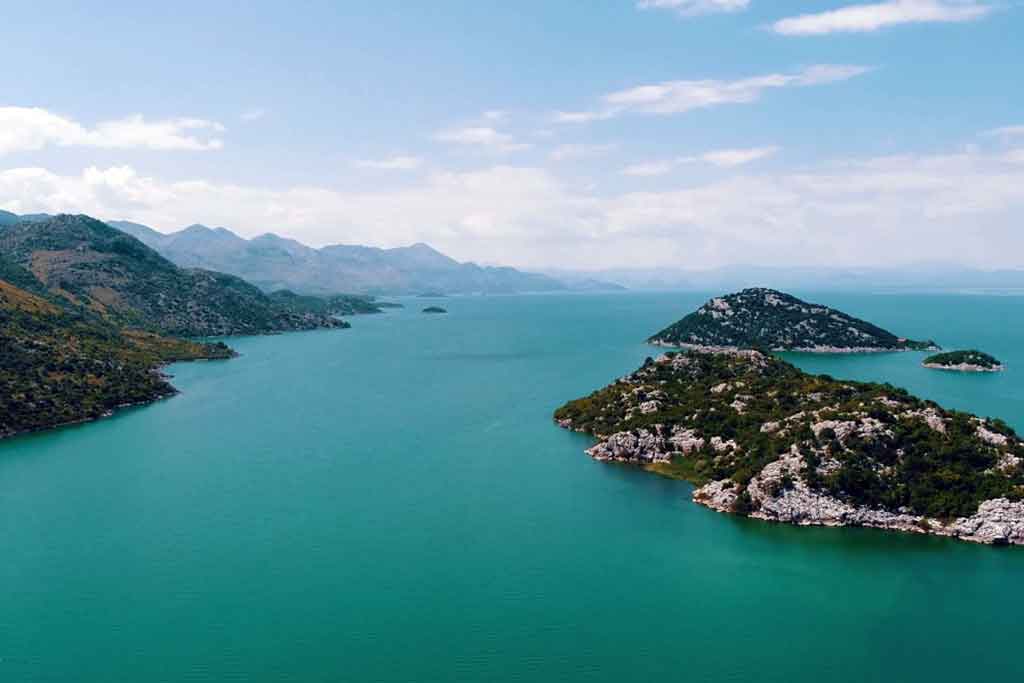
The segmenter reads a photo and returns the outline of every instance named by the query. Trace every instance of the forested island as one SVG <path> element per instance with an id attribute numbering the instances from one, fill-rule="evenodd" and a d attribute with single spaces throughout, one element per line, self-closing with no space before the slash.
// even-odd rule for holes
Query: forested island
<path id="1" fill-rule="evenodd" d="M 996 358 L 986 353 L 975 350 L 957 351 L 937 354 L 927 357 L 922 364 L 925 368 L 954 371 L 969 372 L 998 372 L 1004 369 L 1003 364 Z"/>
<path id="2" fill-rule="evenodd" d="M 715 510 L 799 525 L 858 526 L 949 536 L 979 543 L 1024 545 L 1024 444 L 1014 430 L 1001 421 L 948 410 L 889 385 L 845 381 L 810 375 L 779 359 L 756 350 L 690 351 L 649 358 L 639 370 L 584 398 L 572 401 L 556 411 L 555 418 L 560 426 L 593 435 L 599 442 L 586 452 L 595 459 L 636 464 L 654 472 L 695 483 L 694 500 Z"/>
<path id="3" fill-rule="evenodd" d="M 788 294 L 767 288 L 750 288 L 737 293 L 711 299 L 696 311 L 649 338 L 649 342 L 664 346 L 713 350 L 718 349 L 757 348 L 768 350 L 837 353 L 919 350 L 939 350 L 934 341 L 916 341 L 897 336 L 884 329 L 826 306 L 806 302 Z"/>
<path id="4" fill-rule="evenodd" d="M 447 310 L 441 307 L 437 306 L 431 306 L 423 309 L 422 312 L 428 314 L 443 314 L 447 313 Z"/>

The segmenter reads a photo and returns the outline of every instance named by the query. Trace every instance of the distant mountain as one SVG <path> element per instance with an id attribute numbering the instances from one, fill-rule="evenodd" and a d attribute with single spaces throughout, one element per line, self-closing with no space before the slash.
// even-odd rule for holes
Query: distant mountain
<path id="1" fill-rule="evenodd" d="M 632 290 L 731 291 L 750 287 L 767 286 L 782 290 L 831 291 L 941 292 L 946 291 L 1024 291 L 1024 269 L 985 270 L 952 264 L 931 263 L 891 267 L 844 267 L 832 266 L 810 267 L 786 267 L 735 265 L 706 270 L 659 268 L 607 269 L 592 271 L 548 271 L 564 281 L 587 277 L 619 283 Z"/>
<path id="2" fill-rule="evenodd" d="M 333 294 L 347 292 L 374 294 L 417 294 L 426 291 L 437 291 L 451 294 L 540 292 L 566 290 L 566 285 L 549 276 L 501 267 L 484 267 L 471 263 L 460 263 L 422 243 L 392 249 L 347 245 L 334 245 L 316 249 L 271 233 L 247 240 L 226 229 L 194 225 L 174 233 L 164 234 L 142 225 L 121 221 L 112 221 L 111 225 L 137 238 L 179 266 L 212 269 L 239 276 L 267 290 L 285 289 L 314 294 Z"/>
<path id="3" fill-rule="evenodd" d="M 543 273 L 565 284 L 569 290 L 579 292 L 605 292 L 624 291 L 628 288 L 610 278 L 597 277 L 583 271 L 577 271 L 561 269 L 544 269 Z"/>
<path id="4" fill-rule="evenodd" d="M 267 296 L 263 291 L 235 276 L 207 270 L 179 268 L 137 239 L 106 224 L 86 216 L 63 215 L 20 220 L 0 226 L 0 255 L 31 274 L 36 286 L 62 302 L 121 326 L 186 337 L 260 333 L 304 329 L 343 327 L 348 325 L 321 310 L 312 310 L 299 299 L 285 306 Z M 33 289 L 32 283 L 22 282 L 23 288 Z"/>
<path id="5" fill-rule="evenodd" d="M 775 351 L 850 352 L 936 349 L 935 343 L 910 340 L 902 338 L 872 324 L 823 305 L 810 303 L 776 290 L 764 288 L 750 288 L 737 293 L 711 299 L 697 310 L 650 338 L 649 342 L 670 346 L 707 348 L 757 348 Z"/>

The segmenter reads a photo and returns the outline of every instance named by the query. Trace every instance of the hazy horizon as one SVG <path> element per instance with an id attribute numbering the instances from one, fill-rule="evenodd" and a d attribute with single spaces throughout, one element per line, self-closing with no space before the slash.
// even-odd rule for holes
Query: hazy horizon
<path id="1" fill-rule="evenodd" d="M 1015 86 L 1024 57 L 1024 13 L 1016 4 L 976 0 L 910 0 L 771 3 L 755 0 L 618 0 L 596 6 L 528 1 L 519 4 L 440 2 L 425 6 L 312 3 L 297 11 L 262 2 L 241 11 L 189 2 L 160 10 L 117 1 L 84 13 L 64 3 L 10 6 L 8 97 L 0 105 L 0 208 L 18 213 L 67 212 L 134 221 L 166 233 L 194 223 L 226 227 L 246 238 L 270 232 L 316 247 L 339 243 L 391 247 L 423 242 L 456 259 L 536 270 L 564 268 L 597 272 L 622 268 L 703 270 L 732 265 L 878 267 L 940 262 L 981 269 L 1021 268 L 1024 243 L 1024 94 Z M 29 59 L 45 43 L 47 59 Z"/>

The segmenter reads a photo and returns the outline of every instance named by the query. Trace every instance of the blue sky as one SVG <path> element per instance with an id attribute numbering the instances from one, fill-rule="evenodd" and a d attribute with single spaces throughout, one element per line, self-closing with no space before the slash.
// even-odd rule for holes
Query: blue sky
<path id="1" fill-rule="evenodd" d="M 388 246 L 424 240 L 458 258 L 531 267 L 716 266 L 732 263 L 886 265 L 924 261 L 956 262 L 987 267 L 1023 266 L 1024 168 L 1024 8 L 1014 1 L 916 0 L 785 2 L 762 0 L 614 0 L 563 2 L 442 2 L 173 3 L 10 3 L 5 8 L 5 94 L 0 104 L 0 208 L 17 211 L 69 211 L 140 221 L 168 231 L 196 222 L 229 227 L 246 236 L 275 231 L 311 244 L 360 243 Z"/>

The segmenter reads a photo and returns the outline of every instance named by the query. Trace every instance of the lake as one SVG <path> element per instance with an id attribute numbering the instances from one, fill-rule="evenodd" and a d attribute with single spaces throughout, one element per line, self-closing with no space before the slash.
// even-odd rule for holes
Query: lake
<path id="1" fill-rule="evenodd" d="M 996 549 L 950 540 L 868 530 L 795 528 L 718 514 L 690 502 L 691 486 L 624 467 L 593 462 L 581 452 L 592 440 L 553 425 L 552 410 L 635 369 L 654 350 L 642 340 L 701 304 L 709 295 L 689 293 L 450 298 L 441 302 L 449 315 L 421 315 L 429 301 L 406 299 L 407 309 L 352 319 L 353 329 L 230 340 L 243 357 L 227 362 L 179 364 L 169 369 L 182 395 L 97 422 L 0 443 L 0 680 L 14 682 L 435 681 L 900 681 L 1019 680 L 1023 675 L 1021 616 L 1024 612 L 1024 548 Z M 947 348 L 979 347 L 1008 363 L 1001 375 L 959 374 L 922 369 L 918 353 L 843 356 L 787 355 L 802 368 L 843 378 L 889 381 L 949 407 L 1000 417 L 1024 432 L 1024 296 L 802 294 L 912 338 L 934 338 Z"/>

